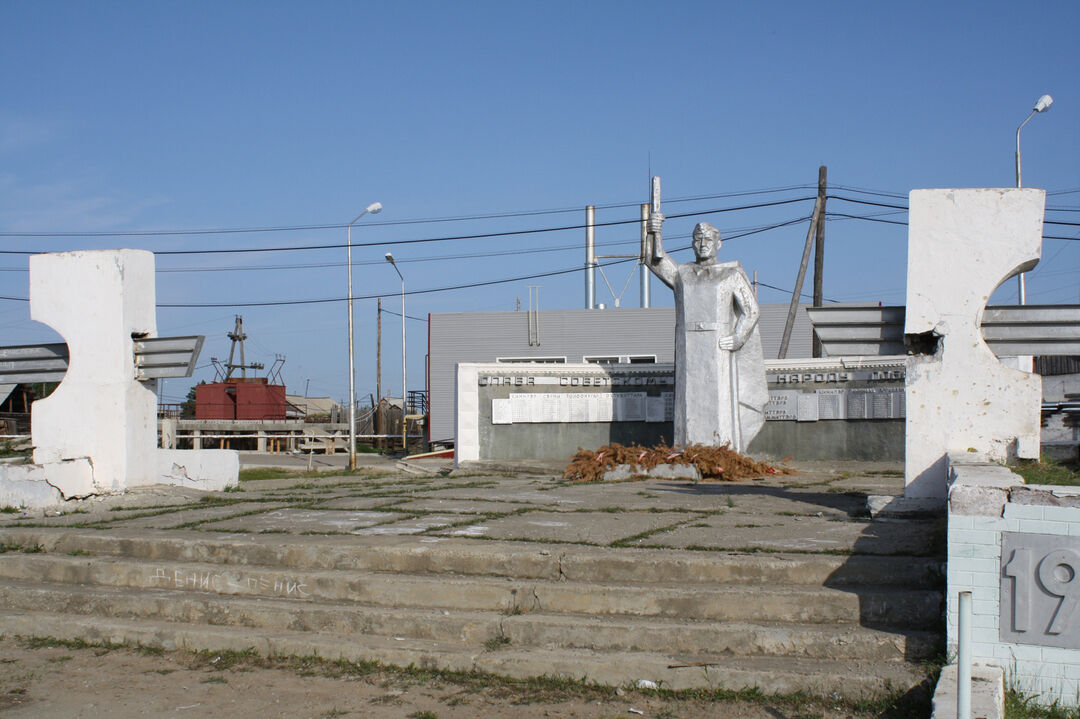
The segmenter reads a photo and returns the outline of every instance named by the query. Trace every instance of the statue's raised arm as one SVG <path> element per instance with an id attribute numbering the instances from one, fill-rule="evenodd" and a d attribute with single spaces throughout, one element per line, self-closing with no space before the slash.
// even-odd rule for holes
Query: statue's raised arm
<path id="1" fill-rule="evenodd" d="M 649 248 L 646 260 L 650 270 L 670 288 L 674 288 L 675 279 L 677 274 L 676 264 L 664 250 L 662 244 L 662 228 L 664 217 L 660 210 L 660 177 L 653 177 L 651 205 L 646 227 Z"/>

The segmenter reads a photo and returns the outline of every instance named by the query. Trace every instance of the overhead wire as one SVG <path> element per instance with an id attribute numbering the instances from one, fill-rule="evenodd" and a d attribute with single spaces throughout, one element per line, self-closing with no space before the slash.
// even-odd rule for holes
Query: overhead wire
<path id="1" fill-rule="evenodd" d="M 393 246 L 450 241 L 456 241 L 530 235 L 584 229 L 586 224 L 569 225 L 471 234 L 409 239 L 385 240 L 351 243 L 353 248 Z M 350 243 L 332 243 L 334 244 L 243 248 L 231 248 L 196 250 L 164 250 L 155 252 L 158 256 L 181 255 L 205 255 L 303 251 L 347 248 Z M 782 200 L 668 215 L 667 219 L 675 219 L 786 205 L 816 199 L 812 197 L 801 197 Z M 641 223 L 640 218 L 593 223 L 592 227 L 608 227 Z M 0 254 L 23 255 L 39 254 L 48 250 L 0 250 Z"/>
<path id="2" fill-rule="evenodd" d="M 346 229 L 349 223 L 320 223 L 313 224 L 224 228 L 202 228 L 178 230 L 84 231 L 0 232 L 0 237 L 150 237 L 258 233 Z M 373 219 L 358 227 L 382 227 L 523 217 L 579 212 L 584 208 L 579 207 L 488 213 L 456 216 L 377 221 Z M 812 189 L 817 185 L 799 185 L 671 198 L 663 201 L 668 204 L 795 191 L 801 189 Z M 639 206 L 639 201 L 593 205 L 598 209 L 613 209 Z"/>
<path id="3" fill-rule="evenodd" d="M 417 290 L 406 290 L 405 295 L 410 296 L 504 284 L 567 274 L 582 271 L 581 265 L 575 267 L 525 275 Z M 201 303 L 159 303 L 156 307 L 173 309 L 180 308 L 241 307 L 276 306 L 320 304 L 347 301 L 347 298 L 335 297 L 299 300 L 281 300 L 253 302 Z M 803 216 L 729 236 L 726 241 L 730 241 L 807 221 L 809 217 Z M 354 301 L 399 296 L 397 292 L 388 292 L 354 297 Z M 638 261 L 638 257 L 630 257 L 601 264 L 606 267 Z M 671 251 L 677 253 L 691 248 L 688 244 Z"/>

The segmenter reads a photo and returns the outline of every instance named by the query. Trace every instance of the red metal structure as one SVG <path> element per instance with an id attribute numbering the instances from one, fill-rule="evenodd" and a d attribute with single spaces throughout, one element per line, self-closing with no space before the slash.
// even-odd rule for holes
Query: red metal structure
<path id="1" fill-rule="evenodd" d="M 211 358 L 217 372 L 218 382 L 196 386 L 195 409 L 195 418 L 199 420 L 286 420 L 286 387 L 280 383 L 280 369 L 285 357 L 278 355 L 268 378 L 247 377 L 247 369 L 261 369 L 265 366 L 260 363 L 245 363 L 244 341 L 247 337 L 243 330 L 242 316 L 236 315 L 234 332 L 226 334 L 232 342 L 228 361 L 223 367 L 216 358 Z M 238 347 L 240 358 L 239 365 L 233 362 Z M 234 370 L 240 370 L 241 377 L 233 377 Z"/>
<path id="2" fill-rule="evenodd" d="M 207 420 L 286 420 L 286 389 L 284 385 L 268 384 L 267 378 L 234 378 L 228 381 L 196 386 L 195 419 Z"/>

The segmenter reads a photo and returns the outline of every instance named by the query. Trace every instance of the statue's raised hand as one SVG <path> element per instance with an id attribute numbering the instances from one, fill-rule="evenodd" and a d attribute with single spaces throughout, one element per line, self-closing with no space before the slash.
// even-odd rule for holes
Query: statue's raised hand
<path id="1" fill-rule="evenodd" d="M 665 218 L 663 214 L 658 212 L 654 212 L 649 215 L 647 222 L 647 233 L 657 235 L 661 234 L 663 222 Z"/>
<path id="2" fill-rule="evenodd" d="M 736 339 L 734 335 L 727 335 L 719 338 L 718 343 L 718 348 L 725 350 L 732 350 L 736 349 L 735 345 Z"/>

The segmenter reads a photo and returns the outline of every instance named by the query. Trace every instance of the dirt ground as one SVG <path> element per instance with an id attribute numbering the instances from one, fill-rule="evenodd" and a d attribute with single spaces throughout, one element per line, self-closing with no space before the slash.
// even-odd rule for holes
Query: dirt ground
<path id="1" fill-rule="evenodd" d="M 552 718 L 625 719 L 648 716 L 657 719 L 865 719 L 876 715 L 813 703 L 761 700 L 732 701 L 669 698 L 650 691 L 593 689 L 576 686 L 509 684 L 485 677 L 447 677 L 299 660 L 283 660 L 278 667 L 256 658 L 183 652 L 150 652 L 127 648 L 77 647 L 5 637 L 0 639 L 0 715 L 6 718 L 29 717 L 228 717 L 234 719 L 361 717 L 375 719 L 489 719 L 497 717 L 528 719 Z"/>

